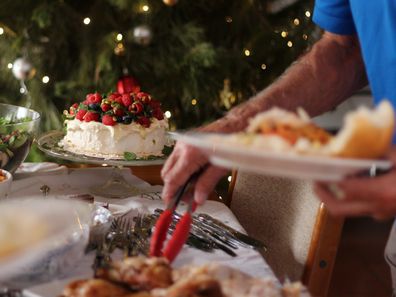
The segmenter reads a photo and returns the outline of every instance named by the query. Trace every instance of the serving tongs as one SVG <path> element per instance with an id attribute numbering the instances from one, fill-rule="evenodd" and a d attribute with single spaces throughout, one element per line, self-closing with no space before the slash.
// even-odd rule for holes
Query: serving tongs
<path id="1" fill-rule="evenodd" d="M 236 230 L 220 221 L 205 213 L 199 213 L 194 215 L 193 214 L 190 236 L 195 236 L 199 238 L 203 241 L 207 241 L 215 243 L 223 243 L 233 249 L 236 249 L 240 246 L 247 248 L 256 249 L 263 251 L 267 251 L 267 246 L 261 241 Z M 170 226 L 170 231 L 174 229 L 174 225 L 181 219 L 181 215 L 174 211 L 174 222 Z M 155 209 L 153 214 L 157 217 L 163 213 L 163 209 Z"/>
<path id="2" fill-rule="evenodd" d="M 186 197 L 187 206 L 187 210 L 181 217 L 175 226 L 174 231 L 165 248 L 163 249 L 164 242 L 166 239 L 167 234 L 172 222 L 174 214 L 185 193 L 198 177 L 206 168 L 205 166 L 190 176 L 190 178 L 180 187 L 175 196 L 171 199 L 166 208 L 161 214 L 156 222 L 154 232 L 153 232 L 150 244 L 150 256 L 154 257 L 158 257 L 162 256 L 166 258 L 172 263 L 188 239 L 192 221 L 192 214 L 195 210 L 197 206 L 193 196 Z"/>

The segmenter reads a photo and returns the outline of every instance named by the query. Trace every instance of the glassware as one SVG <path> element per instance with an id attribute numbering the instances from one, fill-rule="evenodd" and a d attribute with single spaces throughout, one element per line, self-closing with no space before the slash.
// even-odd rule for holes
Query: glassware
<path id="1" fill-rule="evenodd" d="M 8 171 L 14 173 L 15 171 L 25 159 L 29 152 L 32 143 L 39 130 L 40 114 L 33 110 L 23 107 L 0 103 L 0 168 Z"/>
<path id="2" fill-rule="evenodd" d="M 62 159 L 82 163 L 94 164 L 104 166 L 112 166 L 113 170 L 110 179 L 102 185 L 97 185 L 91 188 L 90 190 L 92 194 L 110 198 L 125 198 L 145 193 L 146 191 L 128 183 L 123 176 L 121 170 L 125 166 L 141 166 L 160 165 L 165 162 L 165 157 L 152 158 L 148 159 L 125 160 L 119 159 L 110 159 L 88 156 L 86 155 L 73 153 L 65 150 L 59 146 L 59 141 L 64 137 L 64 133 L 60 131 L 49 131 L 39 137 L 38 142 L 39 149 L 51 156 Z"/>

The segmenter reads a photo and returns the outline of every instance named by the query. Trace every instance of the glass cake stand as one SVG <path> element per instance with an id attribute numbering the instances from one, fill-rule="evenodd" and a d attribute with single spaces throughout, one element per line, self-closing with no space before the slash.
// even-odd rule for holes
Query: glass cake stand
<path id="1" fill-rule="evenodd" d="M 57 158 L 82 163 L 94 164 L 104 166 L 112 166 L 113 168 L 110 179 L 105 184 L 96 186 L 91 188 L 90 191 L 94 194 L 110 198 L 125 198 L 145 193 L 145 191 L 128 183 L 123 176 L 121 170 L 125 166 L 140 166 L 161 165 L 166 161 L 166 156 L 162 157 L 150 157 L 146 159 L 124 160 L 126 159 L 110 159 L 88 156 L 83 154 L 79 154 L 68 151 L 59 146 L 59 141 L 66 135 L 61 131 L 49 131 L 40 136 L 37 142 L 39 149 L 48 155 Z"/>

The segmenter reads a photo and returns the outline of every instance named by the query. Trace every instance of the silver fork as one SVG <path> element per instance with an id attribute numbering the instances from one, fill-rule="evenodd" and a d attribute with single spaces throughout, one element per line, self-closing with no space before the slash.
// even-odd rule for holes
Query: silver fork
<path id="1" fill-rule="evenodd" d="M 115 218 L 115 223 L 118 227 L 119 233 L 118 232 L 119 239 L 118 244 L 119 242 L 119 248 L 120 248 L 124 251 L 124 255 L 125 257 L 129 256 L 132 252 L 133 248 L 133 243 L 132 220 L 128 217 L 124 215 L 119 217 Z"/>

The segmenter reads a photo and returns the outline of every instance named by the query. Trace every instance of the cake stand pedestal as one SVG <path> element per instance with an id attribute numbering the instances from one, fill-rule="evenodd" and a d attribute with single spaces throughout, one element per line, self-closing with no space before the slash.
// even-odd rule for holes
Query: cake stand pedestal
<path id="1" fill-rule="evenodd" d="M 146 192 L 145 190 L 134 186 L 128 183 L 123 176 L 121 170 L 123 167 L 130 166 L 139 166 L 162 165 L 165 161 L 166 157 L 162 157 L 146 159 L 127 160 L 117 159 L 108 159 L 73 153 L 65 150 L 58 145 L 60 140 L 64 137 L 64 133 L 61 131 L 49 131 L 39 137 L 37 143 L 40 150 L 50 156 L 61 159 L 80 163 L 101 165 L 102 166 L 113 166 L 113 168 L 110 179 L 106 181 L 103 185 L 98 185 L 90 189 L 91 193 L 95 195 L 98 195 L 109 198 L 124 198 L 142 194 Z"/>
<path id="2" fill-rule="evenodd" d="M 97 195 L 109 198 L 124 198 L 144 194 L 145 192 L 144 190 L 130 184 L 126 180 L 121 173 L 123 166 L 113 166 L 110 179 L 109 179 L 102 185 L 95 186 L 90 188 L 90 192 L 95 195 Z"/>

